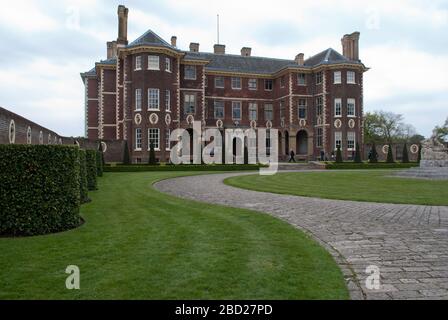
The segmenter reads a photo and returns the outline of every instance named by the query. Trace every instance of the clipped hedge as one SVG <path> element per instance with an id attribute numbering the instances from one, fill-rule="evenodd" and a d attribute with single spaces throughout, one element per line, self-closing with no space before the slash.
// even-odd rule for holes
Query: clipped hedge
<path id="1" fill-rule="evenodd" d="M 105 172 L 135 172 L 158 171 L 235 171 L 254 170 L 258 170 L 263 165 L 238 165 L 234 164 L 222 165 L 217 164 L 215 165 L 163 165 L 159 166 L 145 165 L 129 165 L 109 166 L 105 166 L 104 169 Z"/>
<path id="2" fill-rule="evenodd" d="M 80 180 L 79 178 L 80 186 L 80 199 L 81 203 L 85 203 L 89 201 L 88 194 L 87 172 L 86 165 L 86 154 L 85 150 L 80 149 L 79 151 L 80 169 L 80 176 L 79 174 Z"/>
<path id="3" fill-rule="evenodd" d="M 358 163 L 349 162 L 345 163 L 326 163 L 326 169 L 336 170 L 345 169 L 403 169 L 415 167 L 419 166 L 419 164 L 415 162 L 411 163 L 387 163 L 383 162 L 373 163 Z"/>
<path id="4" fill-rule="evenodd" d="M 97 168 L 97 151 L 95 150 L 86 150 L 86 164 L 87 180 L 88 190 L 90 191 L 97 190 L 97 173 L 98 175 Z"/>
<path id="5" fill-rule="evenodd" d="M 97 172 L 97 176 L 102 177 L 103 175 L 103 153 L 101 151 L 97 151 L 96 154 L 96 158 Z"/>
<path id="6" fill-rule="evenodd" d="M 80 194 L 79 177 L 80 169 L 78 148 L 73 146 L 39 145 L 0 145 L 0 234 L 10 236 L 28 236 L 45 234 L 67 230 L 77 226 L 82 222 L 79 214 L 80 200 Z"/>

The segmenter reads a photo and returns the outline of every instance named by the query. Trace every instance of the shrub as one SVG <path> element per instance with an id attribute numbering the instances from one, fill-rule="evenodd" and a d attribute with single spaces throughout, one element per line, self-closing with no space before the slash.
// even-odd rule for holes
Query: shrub
<path id="1" fill-rule="evenodd" d="M 392 147 L 390 143 L 388 146 L 388 150 L 386 163 L 394 163 L 393 153 L 392 152 Z"/>
<path id="2" fill-rule="evenodd" d="M 92 191 L 97 189 L 97 151 L 95 150 L 86 150 L 86 169 L 87 175 L 88 191 Z"/>
<path id="3" fill-rule="evenodd" d="M 80 170 L 79 178 L 80 188 L 80 201 L 81 203 L 85 203 L 89 201 L 88 194 L 87 174 L 86 167 L 86 154 L 85 150 L 79 149 Z"/>
<path id="4" fill-rule="evenodd" d="M 249 164 L 249 160 L 248 147 L 246 146 L 244 146 L 244 164 L 247 164 L 245 165 Z"/>
<path id="5" fill-rule="evenodd" d="M 384 162 L 372 163 L 361 163 L 348 162 L 344 163 L 330 163 L 326 164 L 326 169 L 334 170 L 347 169 L 405 169 L 415 167 L 419 164 L 415 162 L 411 163 L 388 163 Z"/>
<path id="6" fill-rule="evenodd" d="M 409 158 L 408 153 L 407 146 L 406 142 L 403 147 L 402 159 L 402 163 L 409 163 Z"/>
<path id="7" fill-rule="evenodd" d="M 343 162 L 341 148 L 338 144 L 337 148 L 336 157 L 336 163 L 341 163 Z"/>
<path id="8" fill-rule="evenodd" d="M 378 163 L 378 154 L 376 150 L 376 146 L 374 141 L 371 147 L 371 148 L 371 149 L 369 153 L 369 162 L 372 163 Z"/>
<path id="9" fill-rule="evenodd" d="M 96 154 L 96 162 L 97 172 L 97 176 L 102 177 L 103 175 L 103 153 L 101 151 L 97 151 Z"/>
<path id="10" fill-rule="evenodd" d="M 361 154 L 360 150 L 359 145 L 360 144 L 356 143 L 356 147 L 354 161 L 356 163 L 362 163 Z"/>
<path id="11" fill-rule="evenodd" d="M 77 147 L 71 146 L 45 145 L 0 145 L 0 234 L 11 236 L 27 236 L 45 234 L 67 230 L 78 226 L 82 220 L 79 215 L 80 197 L 79 174 L 79 152 Z"/>
<path id="12" fill-rule="evenodd" d="M 128 165 L 130 164 L 130 158 L 128 144 L 127 140 L 126 139 L 124 143 L 123 158 L 123 164 Z"/>
<path id="13" fill-rule="evenodd" d="M 151 165 L 155 165 L 156 163 L 155 152 L 153 143 L 151 141 L 150 145 L 149 156 L 149 162 L 147 162 Z"/>

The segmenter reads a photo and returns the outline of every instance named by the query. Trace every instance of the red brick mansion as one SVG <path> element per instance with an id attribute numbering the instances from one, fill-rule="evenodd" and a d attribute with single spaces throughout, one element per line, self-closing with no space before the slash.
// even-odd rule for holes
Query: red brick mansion
<path id="1" fill-rule="evenodd" d="M 155 146 L 157 159 L 167 161 L 170 155 L 169 133 L 176 128 L 191 128 L 193 121 L 201 121 L 204 128 L 238 128 L 265 127 L 279 129 L 279 154 L 283 157 L 293 149 L 299 159 L 314 160 L 323 156 L 330 158 L 337 145 L 341 146 L 344 159 L 351 159 L 358 142 L 362 149 L 363 103 L 363 73 L 368 70 L 359 59 L 359 32 L 342 37 L 343 55 L 330 48 L 305 60 L 302 52 L 292 60 L 251 56 L 251 48 L 243 47 L 240 55 L 228 54 L 223 44 L 215 44 L 213 53 L 200 52 L 199 43 L 191 43 L 188 51 L 178 49 L 174 35 L 169 43 L 150 30 L 134 41 L 129 43 L 127 37 L 128 8 L 119 5 L 118 10 L 118 40 L 107 43 L 107 59 L 96 63 L 94 69 L 81 74 L 85 87 L 86 136 L 90 139 L 127 140 L 133 162 L 145 162 L 149 155 L 148 151 L 150 142 Z"/>

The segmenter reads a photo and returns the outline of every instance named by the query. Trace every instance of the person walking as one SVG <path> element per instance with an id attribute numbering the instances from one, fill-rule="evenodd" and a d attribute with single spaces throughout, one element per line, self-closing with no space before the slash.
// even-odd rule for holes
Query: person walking
<path id="1" fill-rule="evenodd" d="M 290 150 L 290 157 L 288 162 L 296 162 L 294 156 L 295 158 L 295 154 L 293 150 Z"/>

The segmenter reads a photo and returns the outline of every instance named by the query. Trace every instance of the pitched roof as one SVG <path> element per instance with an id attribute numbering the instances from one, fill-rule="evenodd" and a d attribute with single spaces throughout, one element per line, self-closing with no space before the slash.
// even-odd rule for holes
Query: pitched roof
<path id="1" fill-rule="evenodd" d="M 250 57 L 228 54 L 223 54 L 186 52 L 185 59 L 198 60 L 206 60 L 210 61 L 206 66 L 206 70 L 217 71 L 246 72 L 245 73 L 269 74 L 273 73 L 289 65 L 294 64 L 294 61 L 290 60 L 259 57 Z"/>
<path id="2" fill-rule="evenodd" d="M 331 48 L 329 48 L 305 60 L 304 65 L 307 66 L 312 66 L 314 67 L 319 65 L 328 64 L 342 63 L 346 62 L 353 63 L 359 63 L 358 61 L 354 61 L 350 60 L 339 53 L 335 50 Z"/>
<path id="3" fill-rule="evenodd" d="M 156 46 L 169 47 L 169 48 L 177 50 L 176 48 L 172 46 L 151 30 L 148 30 L 148 31 L 134 41 L 130 43 L 127 47 L 133 47 L 141 45 L 147 45 Z"/>

